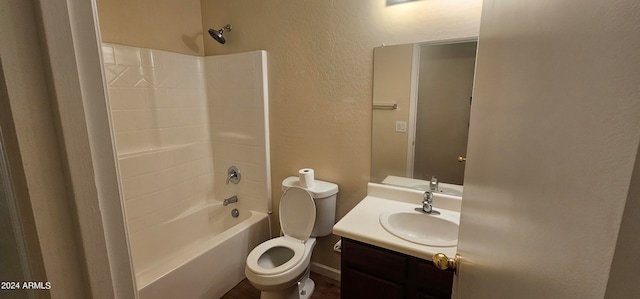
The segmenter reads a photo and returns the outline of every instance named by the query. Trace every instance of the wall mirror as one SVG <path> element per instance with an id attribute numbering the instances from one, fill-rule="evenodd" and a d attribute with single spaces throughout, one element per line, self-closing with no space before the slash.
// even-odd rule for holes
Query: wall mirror
<path id="1" fill-rule="evenodd" d="M 374 49 L 372 141 L 371 182 L 408 187 L 420 190 L 429 190 L 429 182 L 434 175 L 438 179 L 440 192 L 462 195 L 470 111 L 477 43 L 475 39 L 411 44 L 378 47 Z"/>

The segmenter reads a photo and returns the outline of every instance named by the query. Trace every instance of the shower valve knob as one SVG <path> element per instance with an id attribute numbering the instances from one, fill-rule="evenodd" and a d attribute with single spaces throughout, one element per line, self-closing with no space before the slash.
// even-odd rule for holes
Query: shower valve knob
<path id="1" fill-rule="evenodd" d="M 227 175 L 226 184 L 232 183 L 237 184 L 239 183 L 241 179 L 241 175 L 240 172 L 237 167 L 233 166 L 230 166 L 228 169 Z"/>

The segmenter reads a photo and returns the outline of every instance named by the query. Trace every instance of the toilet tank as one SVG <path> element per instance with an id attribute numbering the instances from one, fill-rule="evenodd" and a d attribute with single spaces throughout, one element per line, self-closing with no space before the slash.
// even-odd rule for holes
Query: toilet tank
<path id="1" fill-rule="evenodd" d="M 291 176 L 283 180 L 282 185 L 282 190 L 284 191 L 291 187 L 299 187 L 305 189 L 313 196 L 316 207 L 316 218 L 311 237 L 320 237 L 330 235 L 335 222 L 336 201 L 338 190 L 338 185 L 336 184 L 315 179 L 313 187 L 309 188 L 302 187 L 300 184 L 299 177 L 295 176 Z"/>

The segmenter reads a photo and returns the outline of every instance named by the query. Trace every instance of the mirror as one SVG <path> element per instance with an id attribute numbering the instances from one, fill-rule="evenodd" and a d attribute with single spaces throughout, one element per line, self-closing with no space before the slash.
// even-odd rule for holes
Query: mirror
<path id="1" fill-rule="evenodd" d="M 460 40 L 436 43 L 421 43 L 378 47 L 374 49 L 372 145 L 371 178 L 372 182 L 396 185 L 422 190 L 429 190 L 429 182 L 434 175 L 439 181 L 439 191 L 452 194 L 461 195 L 464 176 L 469 120 L 477 44 L 476 40 Z"/>

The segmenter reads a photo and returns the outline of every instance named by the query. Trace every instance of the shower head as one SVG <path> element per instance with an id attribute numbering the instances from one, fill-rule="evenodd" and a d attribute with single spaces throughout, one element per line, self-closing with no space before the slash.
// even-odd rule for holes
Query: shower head
<path id="1" fill-rule="evenodd" d="M 230 24 L 228 24 L 222 28 L 218 30 L 213 29 L 209 29 L 208 32 L 215 40 L 222 44 L 225 44 L 226 41 L 223 35 L 223 34 L 225 30 L 229 32 L 230 32 L 232 28 Z"/>

